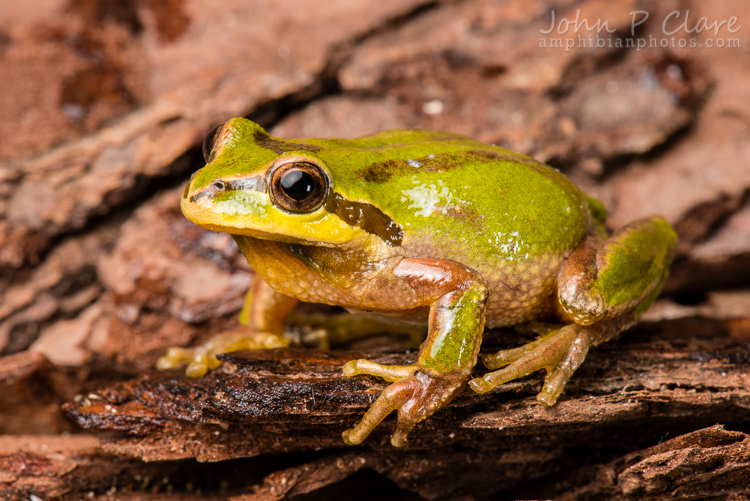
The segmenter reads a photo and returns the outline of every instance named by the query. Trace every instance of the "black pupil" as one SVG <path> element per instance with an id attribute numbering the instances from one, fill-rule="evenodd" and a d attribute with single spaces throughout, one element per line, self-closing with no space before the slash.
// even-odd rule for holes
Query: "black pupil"
<path id="1" fill-rule="evenodd" d="M 314 178 L 306 172 L 299 170 L 292 170 L 282 176 L 281 183 L 282 188 L 285 194 L 296 201 L 301 201 L 308 197 L 312 192 L 314 188 Z"/>

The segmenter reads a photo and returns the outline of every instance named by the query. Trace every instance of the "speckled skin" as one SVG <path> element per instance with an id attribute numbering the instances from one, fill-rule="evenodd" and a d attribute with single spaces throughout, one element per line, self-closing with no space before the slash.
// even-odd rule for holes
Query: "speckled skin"
<path id="1" fill-rule="evenodd" d="M 541 319 L 567 325 L 550 328 L 537 342 L 484 359 L 490 368 L 507 367 L 470 382 L 478 393 L 540 368 L 550 373 L 539 399 L 546 405 L 554 404 L 571 374 L 583 360 L 589 347 L 606 340 L 633 323 L 655 298 L 665 278 L 675 245 L 674 231 L 659 217 L 639 221 L 609 236 L 605 230 L 602 204 L 585 196 L 559 171 L 511 151 L 455 135 L 424 131 L 392 131 L 354 140 L 318 139 L 286 141 L 269 137 L 258 125 L 243 119 L 232 119 L 211 138 L 207 166 L 196 173 L 183 194 L 182 210 L 190 220 L 208 229 L 231 233 L 262 281 L 249 298 L 241 319 L 249 332 L 282 335 L 283 319 L 297 300 L 324 303 L 390 315 L 428 318 L 429 332 L 415 364 L 405 367 L 380 366 L 362 359 L 344 366 L 345 375 L 373 374 L 393 382 L 356 427 L 344 433 L 346 443 L 360 443 L 390 411 L 399 410 L 399 420 L 391 443 L 403 447 L 413 426 L 444 405 L 466 384 L 477 357 L 484 325 L 505 326 Z M 288 168 L 312 173 L 303 210 L 291 205 L 275 174 Z M 194 356 L 205 358 L 233 346 L 215 344 Z M 182 352 L 159 363 L 168 368 L 192 355 Z"/>

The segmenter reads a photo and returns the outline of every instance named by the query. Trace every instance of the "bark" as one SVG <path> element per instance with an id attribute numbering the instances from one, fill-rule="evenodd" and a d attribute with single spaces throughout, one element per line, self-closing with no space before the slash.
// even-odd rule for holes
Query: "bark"
<path id="1" fill-rule="evenodd" d="M 0 464 L 0 497 L 58 499 L 285 499 L 306 494 L 309 498 L 479 499 L 532 498 L 587 499 L 747 498 L 750 494 L 748 463 L 748 343 L 750 339 L 750 177 L 747 140 L 750 123 L 750 29 L 750 6 L 728 1 L 507 1 L 357 0 L 311 4 L 302 0 L 210 1 L 10 0 L 0 11 L 0 134 Z M 402 364 L 416 357 L 404 336 L 372 338 L 328 351 L 297 349 L 229 354 L 222 368 L 197 381 L 153 371 L 154 361 L 170 347 L 197 344 L 232 326 L 253 274 L 229 236 L 203 231 L 185 220 L 179 210 L 179 197 L 190 174 L 202 166 L 201 141 L 209 127 L 232 116 L 248 116 L 279 137 L 353 137 L 390 128 L 423 128 L 456 132 L 522 152 L 557 167 L 607 207 L 610 230 L 658 212 L 680 233 L 678 253 L 663 295 L 637 328 L 590 352 L 557 406 L 546 410 L 535 403 L 543 375 L 533 375 L 480 397 L 465 389 L 452 404 L 414 429 L 408 451 L 392 450 L 387 440 L 395 420 L 389 417 L 361 447 L 344 448 L 340 433 L 356 422 L 386 384 L 371 377 L 342 378 L 340 365 L 356 356 Z M 482 351 L 516 346 L 530 339 L 519 333 L 487 332 Z M 553 10 L 557 20 L 606 21 L 608 30 L 549 28 Z M 693 29 L 702 16 L 717 23 L 737 16 L 735 28 Z M 303 305 L 297 314 L 331 320 L 332 308 Z M 288 334 L 298 339 L 315 337 L 315 327 L 289 325 Z M 631 32 L 634 11 L 648 11 L 649 19 Z M 641 49 L 621 44 L 667 40 Z"/>

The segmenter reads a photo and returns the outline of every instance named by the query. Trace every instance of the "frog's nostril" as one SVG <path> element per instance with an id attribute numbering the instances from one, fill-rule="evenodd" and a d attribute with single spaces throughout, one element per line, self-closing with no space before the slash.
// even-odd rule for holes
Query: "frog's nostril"
<path id="1" fill-rule="evenodd" d="M 225 182 L 220 180 L 215 180 L 212 185 L 214 192 L 221 192 L 225 190 L 226 188 L 226 184 Z"/>
<path id="2" fill-rule="evenodd" d="M 182 196 L 183 199 L 187 199 L 191 183 L 189 181 L 185 187 Z"/>

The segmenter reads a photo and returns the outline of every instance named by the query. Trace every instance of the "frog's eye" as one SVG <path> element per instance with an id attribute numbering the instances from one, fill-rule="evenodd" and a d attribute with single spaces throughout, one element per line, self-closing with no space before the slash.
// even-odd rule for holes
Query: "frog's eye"
<path id="1" fill-rule="evenodd" d="M 319 207 L 325 199 L 328 189 L 328 179 L 324 172 L 317 166 L 311 163 L 303 162 L 290 162 L 277 168 L 271 175 L 271 195 L 275 204 L 290 212 L 311 212 Z"/>
<path id="2" fill-rule="evenodd" d="M 213 160 L 214 149 L 216 142 L 219 137 L 225 123 L 220 123 L 212 128 L 207 134 L 204 140 L 203 145 L 203 152 L 204 160 L 208 163 Z"/>

